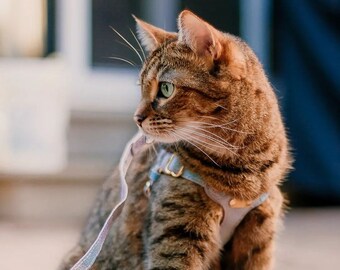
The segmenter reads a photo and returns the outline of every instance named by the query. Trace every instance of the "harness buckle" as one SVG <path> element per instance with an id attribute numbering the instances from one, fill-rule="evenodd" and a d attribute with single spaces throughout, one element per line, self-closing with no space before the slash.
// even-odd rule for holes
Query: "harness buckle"
<path id="1" fill-rule="evenodd" d="M 174 153 L 169 159 L 164 170 L 164 173 L 173 177 L 177 178 L 181 176 L 184 170 L 184 166 L 180 166 L 182 167 L 179 169 L 177 173 L 172 171 L 173 170 L 169 170 L 171 169 L 169 168 L 175 156 Z"/>
<path id="2" fill-rule="evenodd" d="M 144 195 L 148 198 L 150 197 L 151 193 L 151 182 L 149 181 L 148 180 L 145 184 L 143 191 L 144 191 Z"/>

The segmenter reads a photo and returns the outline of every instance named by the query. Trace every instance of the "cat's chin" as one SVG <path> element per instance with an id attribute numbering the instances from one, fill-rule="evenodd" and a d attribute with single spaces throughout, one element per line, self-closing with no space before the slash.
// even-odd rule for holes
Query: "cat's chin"
<path id="1" fill-rule="evenodd" d="M 178 142 L 178 140 L 173 137 L 164 135 L 165 136 L 159 135 L 153 135 L 145 133 L 144 133 L 146 137 L 146 141 L 148 144 L 153 143 L 164 143 L 169 144 Z"/>

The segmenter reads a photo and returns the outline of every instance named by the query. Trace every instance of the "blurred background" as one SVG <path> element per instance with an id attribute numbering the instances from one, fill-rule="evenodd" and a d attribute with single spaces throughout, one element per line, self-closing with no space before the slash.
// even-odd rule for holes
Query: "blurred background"
<path id="1" fill-rule="evenodd" d="M 251 0 L 139 0 L 1 0 L 0 5 L 0 269 L 55 269 L 63 256 L 75 243 L 98 188 L 118 161 L 125 143 L 137 130 L 131 118 L 140 96 L 136 83 L 141 60 L 109 26 L 113 27 L 140 51 L 133 34 L 135 27 L 131 14 L 170 31 L 176 31 L 176 18 L 181 9 L 188 8 L 221 30 L 240 36 L 245 39 L 258 55 L 276 91 L 283 112 L 295 159 L 294 170 L 283 187 L 291 201 L 291 209 L 287 215 L 284 229 L 280 235 L 277 253 L 278 261 L 276 269 L 336 269 L 340 267 L 340 112 L 340 42 L 339 38 L 340 0 Z M 115 57 L 126 59 L 132 64 L 116 59 Z"/>

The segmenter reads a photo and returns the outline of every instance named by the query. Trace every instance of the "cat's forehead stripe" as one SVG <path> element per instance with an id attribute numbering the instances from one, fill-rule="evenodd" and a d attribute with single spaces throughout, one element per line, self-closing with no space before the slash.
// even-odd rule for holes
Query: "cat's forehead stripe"
<path id="1" fill-rule="evenodd" d="M 155 66 L 155 63 L 159 62 L 160 58 L 163 53 L 163 52 L 160 48 L 158 49 L 157 49 L 152 53 L 150 57 L 145 64 L 141 72 L 141 79 L 143 80 L 146 75 L 147 77 L 147 75 L 152 67 Z"/>
<path id="2" fill-rule="evenodd" d="M 149 59 L 146 63 L 141 73 L 141 82 L 150 80 L 155 77 L 160 77 L 169 70 L 176 71 L 182 70 L 176 73 L 179 75 L 182 77 L 186 77 L 198 70 L 197 67 L 191 61 L 187 59 L 188 55 L 188 50 L 181 50 L 177 47 L 175 42 L 171 42 L 163 45 L 152 53 Z"/>

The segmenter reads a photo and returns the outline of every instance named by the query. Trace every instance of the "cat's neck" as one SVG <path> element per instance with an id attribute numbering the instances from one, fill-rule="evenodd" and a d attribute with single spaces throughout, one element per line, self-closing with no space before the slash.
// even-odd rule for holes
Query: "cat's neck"
<path id="1" fill-rule="evenodd" d="M 252 200 L 258 197 L 262 193 L 268 191 L 268 182 L 265 178 L 260 181 L 253 181 L 253 176 L 258 174 L 257 169 L 252 166 L 251 162 L 232 153 L 222 155 L 218 155 L 215 153 L 210 153 L 209 157 L 200 150 L 187 144 L 180 144 L 178 145 L 163 145 L 162 147 L 168 151 L 176 153 L 179 157 L 184 167 L 187 168 L 200 176 L 206 184 L 221 192 L 224 192 L 236 198 L 245 198 Z M 250 181 L 243 181 L 247 178 Z"/>
<path id="2" fill-rule="evenodd" d="M 183 143 L 184 144 L 170 145 L 163 145 L 162 147 L 168 151 L 174 153 L 178 155 L 184 165 L 200 173 L 201 169 L 208 168 L 211 170 L 224 170 L 226 166 L 235 167 L 232 163 L 235 158 L 236 153 L 228 152 L 228 150 L 221 151 L 212 151 L 212 149 L 205 149 L 202 147 L 198 148 L 191 145 Z"/>

